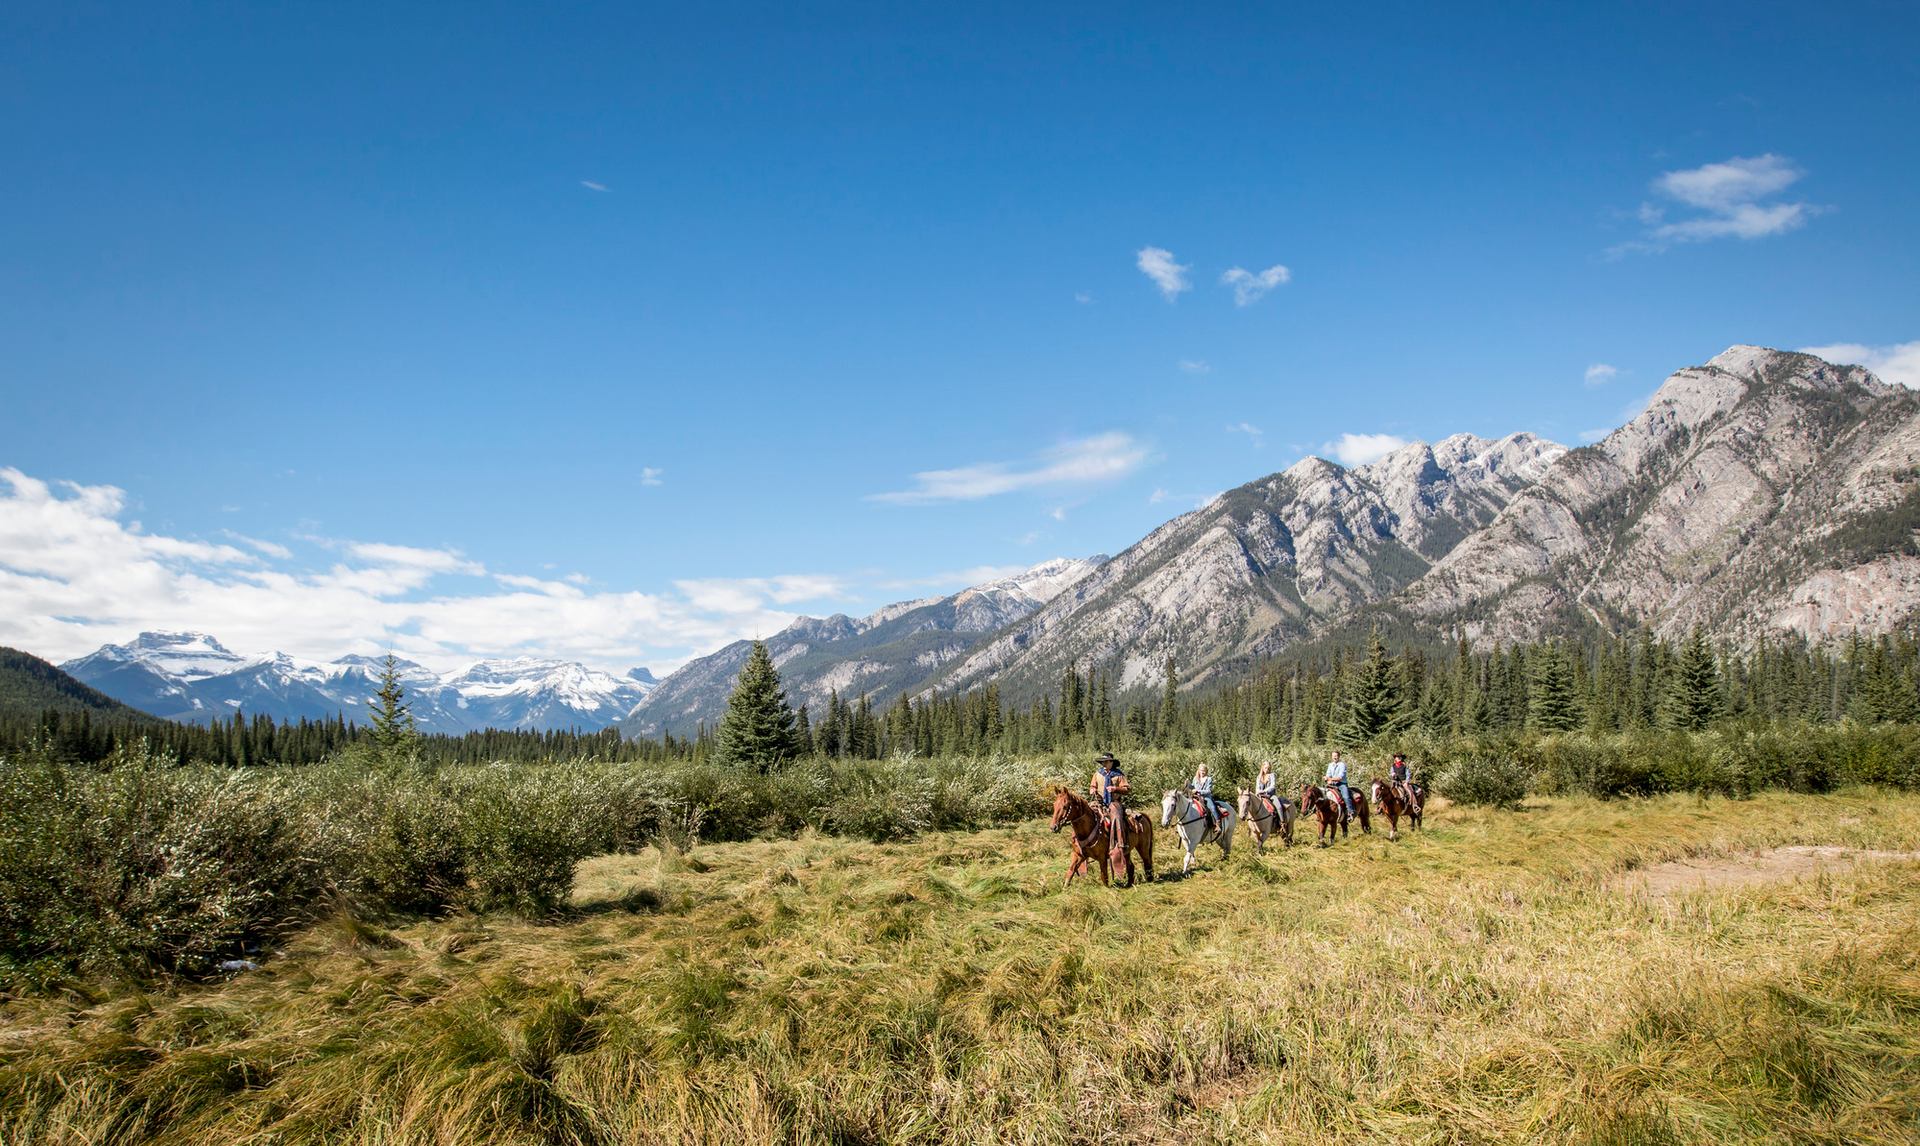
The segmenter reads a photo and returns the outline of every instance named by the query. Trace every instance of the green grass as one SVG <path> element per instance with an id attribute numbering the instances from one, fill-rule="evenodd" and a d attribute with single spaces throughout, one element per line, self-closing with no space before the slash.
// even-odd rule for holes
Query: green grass
<path id="1" fill-rule="evenodd" d="M 1920 796 L 1857 789 L 1830 797 L 1766 793 L 1752 799 L 1534 800 L 1519 812 L 1441 808 L 1423 833 L 1221 859 L 1210 845 L 1198 874 L 1125 891 L 1078 883 L 1063 893 L 1064 841 L 1032 823 L 883 844 L 815 836 L 593 858 L 580 866 L 571 913 L 553 923 L 466 916 L 386 930 L 342 920 L 306 930 L 261 971 L 172 993 L 15 1000 L 0 1011 L 0 1140 L 8 1143 L 1194 1141 L 1913 1142 L 1920 1123 L 1920 864 L 1885 860 L 1799 882 L 1655 899 L 1631 892 L 1627 872 L 1667 860 L 1795 843 L 1900 850 L 1920 848 Z M 1159 868 L 1178 872 L 1180 851 L 1162 831 Z"/>

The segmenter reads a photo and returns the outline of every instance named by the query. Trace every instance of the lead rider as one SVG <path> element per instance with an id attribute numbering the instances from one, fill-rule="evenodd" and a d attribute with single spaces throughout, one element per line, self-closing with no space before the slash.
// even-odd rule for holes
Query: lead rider
<path id="1" fill-rule="evenodd" d="M 1110 837 L 1110 850 L 1113 854 L 1124 855 L 1125 844 L 1125 798 L 1130 789 L 1130 785 L 1118 761 L 1109 753 L 1102 753 L 1095 761 L 1097 766 L 1089 785 L 1089 793 L 1102 810 Z"/>
<path id="2" fill-rule="evenodd" d="M 1329 790 L 1337 793 L 1349 817 L 1355 814 L 1353 795 L 1347 780 L 1347 767 L 1338 750 L 1333 750 L 1331 761 L 1327 764 L 1324 782 Z"/>

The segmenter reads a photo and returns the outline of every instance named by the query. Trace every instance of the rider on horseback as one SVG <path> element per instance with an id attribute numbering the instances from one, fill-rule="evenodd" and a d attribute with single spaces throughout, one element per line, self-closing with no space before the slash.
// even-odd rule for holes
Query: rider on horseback
<path id="1" fill-rule="evenodd" d="M 1330 761 L 1326 767 L 1324 782 L 1329 790 L 1337 794 L 1348 816 L 1352 816 L 1355 812 L 1353 793 L 1347 781 L 1347 769 L 1339 751 L 1334 750 Z"/>
<path id="2" fill-rule="evenodd" d="M 1265 760 L 1262 764 L 1256 779 L 1255 794 L 1256 798 L 1265 802 L 1268 811 L 1276 817 L 1280 815 L 1277 793 L 1277 780 L 1273 773 L 1273 765 L 1271 760 Z"/>
<path id="3" fill-rule="evenodd" d="M 1406 801 L 1410 806 L 1415 803 L 1411 769 L 1403 753 L 1395 753 L 1390 768 L 1390 781 L 1400 789 Z"/>
<path id="4" fill-rule="evenodd" d="M 1088 786 L 1090 795 L 1100 807 L 1105 817 L 1111 841 L 1110 847 L 1123 855 L 1126 844 L 1125 829 L 1125 798 L 1131 787 L 1117 760 L 1109 753 L 1103 753 L 1095 760 L 1097 767 Z"/>
<path id="5" fill-rule="evenodd" d="M 1198 765 L 1190 785 L 1196 803 L 1206 819 L 1208 829 L 1217 832 L 1219 828 L 1218 817 L 1213 794 L 1213 781 L 1207 765 L 1203 762 Z"/>

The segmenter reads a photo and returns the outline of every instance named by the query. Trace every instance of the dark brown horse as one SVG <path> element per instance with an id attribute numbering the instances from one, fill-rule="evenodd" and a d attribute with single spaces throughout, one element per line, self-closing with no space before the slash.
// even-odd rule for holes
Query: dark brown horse
<path id="1" fill-rule="evenodd" d="M 1397 784 L 1381 780 L 1376 777 L 1371 782 L 1373 802 L 1382 814 L 1388 818 L 1390 828 L 1389 839 L 1397 839 L 1397 821 L 1402 816 L 1408 817 L 1411 827 L 1417 830 L 1420 826 L 1422 811 L 1419 803 Z"/>
<path id="2" fill-rule="evenodd" d="M 1317 846 L 1326 846 L 1336 833 L 1343 835 L 1347 832 L 1347 818 L 1339 800 L 1311 783 L 1301 786 L 1301 807 L 1305 813 L 1315 816 L 1318 822 Z"/>

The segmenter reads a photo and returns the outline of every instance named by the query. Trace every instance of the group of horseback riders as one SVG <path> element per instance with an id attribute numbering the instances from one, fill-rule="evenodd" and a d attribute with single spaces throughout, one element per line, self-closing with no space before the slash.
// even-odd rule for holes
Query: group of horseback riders
<path id="1" fill-rule="evenodd" d="M 1130 785 L 1118 760 L 1110 753 L 1102 753 L 1095 761 L 1096 767 L 1089 784 L 1089 795 L 1100 810 L 1114 851 L 1123 849 L 1125 808 Z M 1213 794 L 1213 779 L 1205 762 L 1199 764 L 1189 784 L 1189 796 L 1205 817 L 1208 830 L 1218 831 L 1220 820 L 1231 808 Z M 1356 797 L 1348 781 L 1347 765 L 1338 749 L 1333 751 L 1322 783 L 1352 817 L 1356 811 Z M 1399 789 L 1409 806 L 1421 803 L 1424 792 L 1414 779 L 1412 768 L 1403 753 L 1395 753 L 1389 768 L 1388 782 Z M 1284 800 L 1279 794 L 1271 760 L 1262 762 L 1252 792 L 1272 816 L 1281 817 Z"/>

